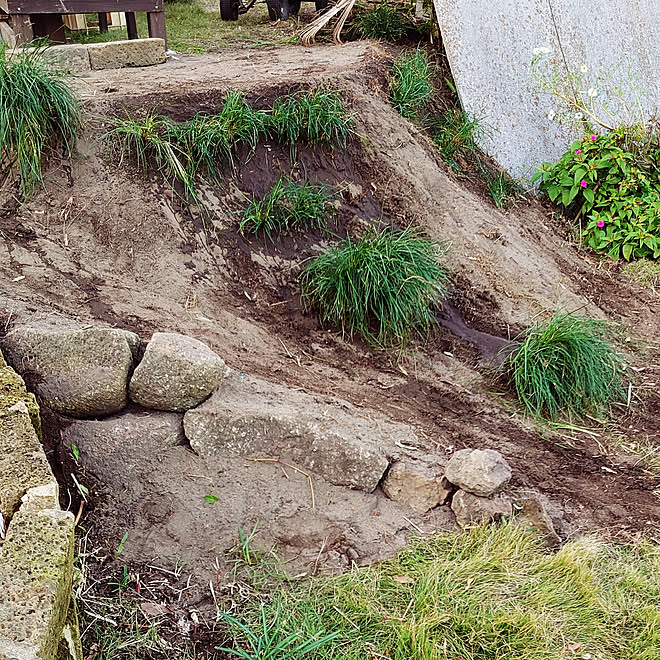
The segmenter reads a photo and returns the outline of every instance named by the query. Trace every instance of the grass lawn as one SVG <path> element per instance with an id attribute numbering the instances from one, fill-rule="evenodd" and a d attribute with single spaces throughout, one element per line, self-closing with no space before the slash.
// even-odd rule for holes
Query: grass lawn
<path id="1" fill-rule="evenodd" d="M 226 22 L 221 20 L 219 10 L 215 12 L 206 11 L 199 5 L 194 2 L 166 2 L 165 7 L 168 41 L 168 48 L 185 53 L 201 53 L 232 45 L 247 47 L 296 43 L 295 31 L 299 22 L 294 19 L 284 22 L 273 22 L 269 20 L 265 3 L 261 2 L 247 13 L 241 16 L 237 22 Z M 89 32 L 69 33 L 71 41 L 79 43 L 90 43 L 113 40 L 126 39 L 127 35 L 125 29 L 111 30 L 103 34 L 99 33 L 96 28 L 90 28 Z M 148 37 L 146 14 L 137 12 L 136 16 L 139 37 Z M 313 3 L 302 3 L 301 16 L 310 15 L 314 10 Z M 88 15 L 88 23 L 96 20 L 96 15 Z"/>

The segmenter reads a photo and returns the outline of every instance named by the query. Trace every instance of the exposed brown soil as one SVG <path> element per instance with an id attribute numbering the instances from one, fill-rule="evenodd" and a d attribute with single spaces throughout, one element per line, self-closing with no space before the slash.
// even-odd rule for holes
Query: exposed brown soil
<path id="1" fill-rule="evenodd" d="M 153 69 L 95 73 L 80 83 L 90 115 L 156 107 L 177 120 L 217 108 L 228 88 L 239 88 L 265 103 L 282 90 L 325 81 L 345 91 L 357 120 L 357 133 L 347 150 L 299 149 L 294 159 L 287 147 L 265 144 L 234 175 L 228 171 L 224 190 L 203 189 L 207 213 L 186 206 L 154 175 L 147 179 L 127 165 L 117 168 L 97 141 L 100 119 L 90 128 L 73 161 L 51 164 L 44 190 L 24 206 L 7 196 L 0 211 L 0 296 L 5 326 L 57 314 L 133 330 L 146 339 L 156 330 L 178 331 L 206 341 L 232 368 L 307 391 L 334 395 L 414 426 L 421 440 L 417 451 L 444 457 L 460 447 L 489 447 L 501 451 L 514 467 L 513 491 L 534 490 L 547 499 L 559 532 L 564 538 L 594 529 L 614 535 L 657 529 L 660 519 L 658 480 L 631 456 L 609 452 L 610 435 L 660 443 L 659 354 L 660 298 L 624 280 L 617 267 L 599 262 L 570 241 L 564 224 L 535 201 L 524 201 L 505 214 L 449 173 L 423 132 L 397 115 L 387 101 L 381 78 L 389 53 L 380 46 L 358 41 L 342 47 L 267 49 L 187 57 Z M 142 459 L 127 472 L 118 470 L 117 483 L 93 486 L 93 512 L 83 521 L 95 542 L 113 550 L 126 530 L 130 538 L 121 557 L 136 569 L 155 558 L 185 558 L 202 585 L 217 570 L 213 562 L 235 543 L 238 527 L 248 531 L 259 520 L 258 546 L 277 545 L 295 570 L 338 569 L 392 555 L 409 534 L 452 526 L 451 512 L 442 506 L 422 518 L 389 502 L 379 490 L 373 495 L 346 491 L 314 478 L 318 505 L 312 510 L 308 481 L 279 467 L 234 459 L 219 464 L 202 460 L 182 445 Z M 435 238 L 453 243 L 448 262 L 455 276 L 450 306 L 438 315 L 441 326 L 428 342 L 416 344 L 397 360 L 323 328 L 301 308 L 296 282 L 301 263 L 334 239 L 321 232 L 285 238 L 274 244 L 262 238 L 247 240 L 236 232 L 236 214 L 247 195 L 262 195 L 282 172 L 305 176 L 337 187 L 339 204 L 330 229 L 340 235 L 359 233 L 368 221 L 419 224 Z M 611 426 L 586 433 L 535 426 L 516 413 L 512 399 L 489 381 L 483 363 L 538 315 L 559 308 L 581 311 L 619 323 L 630 362 L 638 369 L 629 407 Z M 49 420 L 52 461 L 64 461 L 63 476 L 75 469 L 58 443 L 58 419 Z M 227 500 L 221 507 L 204 502 L 208 492 Z"/>

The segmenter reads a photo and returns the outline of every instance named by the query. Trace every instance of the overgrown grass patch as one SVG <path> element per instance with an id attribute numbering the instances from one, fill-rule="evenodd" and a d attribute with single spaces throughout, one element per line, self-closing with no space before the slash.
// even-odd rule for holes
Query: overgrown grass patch
<path id="1" fill-rule="evenodd" d="M 518 526 L 511 525 L 480 527 L 459 534 L 443 533 L 411 543 L 393 559 L 335 577 L 320 577 L 300 583 L 296 588 L 283 590 L 265 614 L 269 620 L 282 602 L 281 635 L 297 632 L 303 639 L 323 631 L 338 632 L 338 637 L 312 657 L 330 660 L 360 660 L 385 657 L 394 660 L 494 660 L 562 660 L 589 657 L 600 660 L 654 660 L 660 655 L 660 549 L 645 540 L 630 546 L 612 546 L 589 537 L 570 542 L 555 554 L 544 549 L 541 540 Z M 257 606 L 244 613 L 244 619 L 258 626 L 261 610 Z M 240 648 L 245 640 L 237 634 L 236 645 Z"/>
<path id="2" fill-rule="evenodd" d="M 362 37 L 370 39 L 396 42 L 402 38 L 406 31 L 406 22 L 399 6 L 390 6 L 386 0 L 382 0 L 379 4 L 369 11 L 360 12 L 354 21 Z"/>
<path id="3" fill-rule="evenodd" d="M 393 63 L 389 85 L 390 97 L 395 108 L 403 117 L 410 118 L 415 117 L 426 102 L 430 100 L 433 92 L 431 81 L 431 66 L 428 56 L 424 50 L 418 50 L 401 54 Z"/>
<path id="4" fill-rule="evenodd" d="M 641 259 L 624 264 L 623 273 L 625 277 L 645 288 L 655 292 L 660 292 L 660 261 L 655 261 L 648 259 Z"/>
<path id="5" fill-rule="evenodd" d="M 293 145 L 299 142 L 315 145 L 320 144 L 345 146 L 355 120 L 348 112 L 340 95 L 335 91 L 318 89 L 298 92 L 275 100 L 270 118 L 270 130 L 282 142 Z"/>
<path id="6" fill-rule="evenodd" d="M 485 129 L 480 119 L 459 108 L 450 108 L 441 114 L 430 119 L 429 123 L 433 139 L 438 148 L 443 159 L 453 170 L 458 171 L 462 170 L 461 161 L 478 161 L 478 151 L 477 140 L 484 135 Z"/>
<path id="7" fill-rule="evenodd" d="M 611 328 L 604 322 L 562 312 L 554 314 L 549 321 L 537 324 L 525 331 L 514 349 L 503 362 L 500 368 L 527 412 L 534 416 L 551 419 L 581 417 L 587 414 L 598 416 L 607 415 L 611 405 L 624 402 L 626 398 L 622 380 L 625 372 L 623 360 L 610 343 Z"/>
<path id="8" fill-rule="evenodd" d="M 68 153 L 72 151 L 80 124 L 80 107 L 69 85 L 69 76 L 51 60 L 45 56 L 45 48 L 38 48 L 31 51 L 20 51 L 10 55 L 4 47 L 0 45 L 0 172 L 6 177 L 17 171 L 23 196 L 29 196 L 37 184 L 42 181 L 42 161 L 54 147 L 62 145 Z"/>
<path id="9" fill-rule="evenodd" d="M 239 226 L 239 231 L 244 234 L 262 231 L 270 237 L 292 230 L 300 230 L 310 228 L 321 229 L 327 226 L 326 218 L 332 210 L 330 206 L 332 195 L 327 186 L 306 182 L 295 182 L 280 178 L 262 200 L 253 199 L 243 213 Z"/>
<path id="10" fill-rule="evenodd" d="M 444 247 L 428 239 L 412 227 L 402 230 L 387 228 L 380 230 L 371 227 L 359 240 L 347 238 L 334 245 L 304 268 L 300 278 L 303 302 L 307 308 L 317 310 L 322 324 L 338 328 L 351 337 L 358 336 L 374 346 L 404 345 L 414 334 L 426 336 L 436 321 L 434 311 L 446 299 L 449 277 L 441 259 Z"/>
<path id="11" fill-rule="evenodd" d="M 496 171 L 485 171 L 483 174 L 488 191 L 497 208 L 506 209 L 513 205 L 522 194 L 520 182 L 512 178 L 506 171 L 494 170 Z"/>

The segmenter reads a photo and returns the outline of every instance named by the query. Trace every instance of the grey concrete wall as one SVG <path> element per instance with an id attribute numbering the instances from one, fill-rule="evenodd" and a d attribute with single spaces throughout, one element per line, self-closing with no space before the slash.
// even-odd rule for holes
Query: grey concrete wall
<path id="1" fill-rule="evenodd" d="M 545 160 L 555 160 L 578 134 L 576 127 L 549 120 L 548 114 L 558 109 L 558 100 L 541 93 L 532 76 L 531 63 L 535 48 L 550 48 L 549 57 L 560 69 L 578 72 L 585 66 L 584 87 L 591 87 L 599 73 L 612 77 L 610 87 L 615 87 L 627 77 L 630 67 L 638 77 L 638 85 L 644 92 L 643 105 L 647 117 L 660 114 L 660 0 L 433 0 L 446 51 L 461 101 L 465 109 L 484 119 L 492 134 L 482 140 L 482 147 L 514 176 L 530 176 L 534 166 Z"/>

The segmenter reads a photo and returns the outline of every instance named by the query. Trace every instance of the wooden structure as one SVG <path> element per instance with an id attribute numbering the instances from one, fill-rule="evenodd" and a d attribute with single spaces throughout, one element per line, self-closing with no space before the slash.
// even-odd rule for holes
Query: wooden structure
<path id="1" fill-rule="evenodd" d="M 64 24 L 62 19 L 63 15 L 76 14 L 97 13 L 106 20 L 99 19 L 101 31 L 107 24 L 106 12 L 126 12 L 126 25 L 129 39 L 138 38 L 134 12 L 146 12 L 149 36 L 166 39 L 166 31 L 164 7 L 164 0 L 0 0 L 0 10 L 9 15 L 11 25 L 17 37 L 17 43 L 27 42 L 39 37 L 47 37 L 56 42 L 64 43 Z"/>

